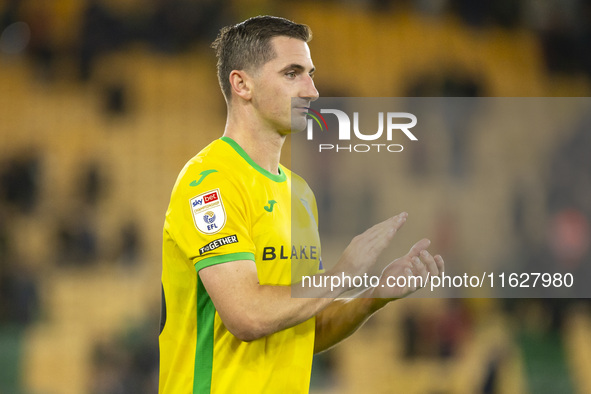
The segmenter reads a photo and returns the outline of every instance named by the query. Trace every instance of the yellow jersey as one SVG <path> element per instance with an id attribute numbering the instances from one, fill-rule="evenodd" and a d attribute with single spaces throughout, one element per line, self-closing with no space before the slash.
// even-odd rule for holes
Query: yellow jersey
<path id="1" fill-rule="evenodd" d="M 240 341 L 226 329 L 199 277 L 199 270 L 209 266 L 239 260 L 254 260 L 260 285 L 289 285 L 302 275 L 312 275 L 322 270 L 321 254 L 317 223 L 316 199 L 305 181 L 282 166 L 278 175 L 270 173 L 256 164 L 236 142 L 226 136 L 214 141 L 186 164 L 175 183 L 166 215 L 163 233 L 162 289 L 162 316 L 160 336 L 160 394 L 222 393 L 306 393 L 309 389 L 315 330 L 315 318 L 265 337 L 249 342 Z"/>

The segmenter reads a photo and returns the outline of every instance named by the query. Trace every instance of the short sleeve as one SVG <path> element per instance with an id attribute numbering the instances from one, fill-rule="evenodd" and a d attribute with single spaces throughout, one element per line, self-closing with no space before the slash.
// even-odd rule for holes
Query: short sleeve
<path id="1" fill-rule="evenodd" d="M 189 170 L 179 181 L 174 189 L 166 221 L 169 233 L 174 237 L 180 249 L 194 265 L 197 271 L 209 266 L 239 260 L 254 260 L 255 249 L 251 234 L 250 215 L 247 202 L 248 194 L 233 182 L 221 172 L 214 171 L 206 176 L 206 181 L 196 185 L 191 175 L 203 174 L 203 171 Z"/>

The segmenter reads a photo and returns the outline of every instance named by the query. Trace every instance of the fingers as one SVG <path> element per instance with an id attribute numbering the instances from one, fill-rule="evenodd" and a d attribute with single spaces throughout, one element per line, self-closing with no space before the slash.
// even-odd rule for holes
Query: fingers
<path id="1" fill-rule="evenodd" d="M 428 276 L 428 272 L 426 264 L 418 257 L 414 257 L 412 258 L 413 270 L 415 274 L 415 275 L 419 276 L 425 280 L 426 280 Z"/>
<path id="2" fill-rule="evenodd" d="M 365 232 L 369 232 L 373 234 L 378 233 L 383 233 L 384 231 L 392 235 L 404 225 L 408 216 L 407 212 L 403 212 L 382 222 L 375 225 Z"/>
<path id="3" fill-rule="evenodd" d="M 428 276 L 440 276 L 444 269 L 444 263 L 443 258 L 439 255 L 433 256 L 425 249 L 419 251 L 415 257 L 411 254 L 417 252 L 416 247 L 426 245 L 428 240 L 421 240 L 410 249 L 409 256 L 413 265 L 413 269 L 414 273 L 424 278 Z"/>
<path id="4" fill-rule="evenodd" d="M 392 228 L 396 231 L 400 229 L 404 224 L 405 223 L 409 213 L 403 212 L 399 214 L 389 219 L 389 220 L 394 222 L 392 226 Z"/>
<path id="5" fill-rule="evenodd" d="M 408 254 L 408 256 L 413 257 L 418 257 L 421 251 L 425 250 L 429 247 L 430 243 L 431 243 L 429 239 L 424 238 L 419 241 L 412 246 Z"/>
<path id="6" fill-rule="evenodd" d="M 441 274 L 444 272 L 445 264 L 444 266 L 444 261 L 441 255 L 437 255 L 434 257 L 438 270 L 439 274 Z"/>
<path id="7" fill-rule="evenodd" d="M 384 249 L 391 240 L 393 236 L 404 224 L 408 215 L 406 212 L 402 212 L 402 213 L 375 225 L 359 236 L 364 244 L 371 249 L 375 247 L 378 251 L 378 255 Z"/>
<path id="8" fill-rule="evenodd" d="M 440 272 L 434 257 L 426 250 L 422 250 L 420 254 L 421 261 L 425 264 L 426 269 L 432 277 L 433 276 L 438 276 Z"/>
<path id="9" fill-rule="evenodd" d="M 378 257 L 391 241 L 397 230 L 400 229 L 405 222 L 408 215 L 405 211 L 402 213 L 375 225 L 353 239 L 341 257 L 342 264 L 337 263 L 340 269 L 355 274 L 355 272 L 367 272 L 373 267 Z"/>

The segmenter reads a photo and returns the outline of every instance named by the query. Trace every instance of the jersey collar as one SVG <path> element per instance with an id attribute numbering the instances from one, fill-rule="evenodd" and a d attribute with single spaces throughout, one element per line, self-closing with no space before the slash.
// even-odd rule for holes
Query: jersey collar
<path id="1" fill-rule="evenodd" d="M 251 159 L 249 155 L 232 139 L 226 136 L 222 136 L 220 139 L 225 142 L 229 144 L 242 158 L 256 170 L 263 175 L 273 181 L 278 182 L 284 182 L 286 179 L 286 175 L 284 171 L 280 167 L 278 168 L 279 174 L 274 174 L 264 169 Z"/>

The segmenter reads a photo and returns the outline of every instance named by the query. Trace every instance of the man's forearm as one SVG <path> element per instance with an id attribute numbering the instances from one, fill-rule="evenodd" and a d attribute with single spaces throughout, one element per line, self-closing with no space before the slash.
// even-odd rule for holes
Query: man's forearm
<path id="1" fill-rule="evenodd" d="M 287 286 L 268 286 L 259 284 L 256 263 L 251 260 L 238 260 L 210 266 L 200 269 L 199 275 L 218 313 L 228 330 L 241 340 L 250 341 L 296 325 L 314 316 L 320 317 L 323 322 L 322 311 L 351 287 L 343 284 L 337 287 L 306 285 L 302 282 Z M 372 227 L 354 238 L 345 250 L 336 265 L 325 273 L 316 274 L 313 283 L 326 283 L 327 279 L 343 275 L 352 276 L 367 272 L 375 263 L 380 253 L 389 243 L 396 232 L 405 222 L 406 214 L 402 213 Z M 361 301 L 344 307 L 356 315 L 350 317 L 357 323 L 352 330 L 359 326 L 372 312 L 373 308 L 381 302 Z M 335 326 L 328 331 L 337 331 L 337 338 L 348 333 L 340 328 L 341 322 L 337 324 L 328 323 L 332 318 L 325 323 Z M 341 317 L 343 325 L 347 318 Z M 326 316 L 334 314 L 327 311 Z"/>
<path id="2" fill-rule="evenodd" d="M 338 299 L 329 304 L 326 308 L 319 313 L 316 318 L 316 332 L 314 348 L 314 353 L 318 353 L 328 349 L 337 344 L 351 335 L 367 321 L 369 317 L 393 299 L 366 298 L 362 296 L 361 298 L 349 299 Z"/>
<path id="3" fill-rule="evenodd" d="M 298 324 L 318 314 L 346 289 L 314 288 L 307 289 L 305 297 L 293 297 L 292 286 L 259 285 L 254 261 L 245 260 L 210 266 L 201 270 L 199 274 L 222 320 L 230 332 L 241 340 L 250 341 L 263 337 Z M 321 276 L 329 274 L 317 274 Z"/>

